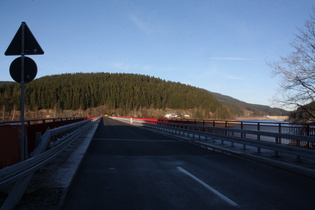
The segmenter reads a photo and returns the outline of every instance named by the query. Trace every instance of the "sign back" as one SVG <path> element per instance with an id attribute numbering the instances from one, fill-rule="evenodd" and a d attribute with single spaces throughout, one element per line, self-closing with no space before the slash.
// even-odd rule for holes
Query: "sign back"
<path id="1" fill-rule="evenodd" d="M 10 44 L 5 53 L 5 55 L 22 55 L 22 39 L 23 27 L 24 29 L 24 55 L 37 55 L 44 54 L 44 52 L 36 40 L 32 33 L 24 21 L 22 23 Z"/>

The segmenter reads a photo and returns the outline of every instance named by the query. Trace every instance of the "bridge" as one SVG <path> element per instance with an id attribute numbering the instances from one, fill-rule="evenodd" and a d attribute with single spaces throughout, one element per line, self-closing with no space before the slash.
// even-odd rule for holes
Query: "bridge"
<path id="1" fill-rule="evenodd" d="M 0 181 L 2 209 L 18 208 L 51 209 L 314 209 L 315 169 L 314 137 L 285 133 L 281 134 L 260 129 L 256 130 L 244 129 L 244 125 L 218 126 L 181 122 L 162 122 L 143 119 L 117 118 L 94 118 L 96 119 L 76 123 L 49 130 L 42 137 L 32 157 L 25 161 L 0 169 Z M 21 200 L 15 187 L 20 186 L 30 176 L 24 195 Z M 54 136 L 59 136 L 58 140 L 48 144 Z M 64 151 L 56 155 L 60 150 Z"/>

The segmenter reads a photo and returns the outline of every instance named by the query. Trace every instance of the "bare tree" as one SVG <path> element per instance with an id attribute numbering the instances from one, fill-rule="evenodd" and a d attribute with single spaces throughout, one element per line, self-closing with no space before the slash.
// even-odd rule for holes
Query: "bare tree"
<path id="1" fill-rule="evenodd" d="M 295 105 L 294 109 L 300 107 L 305 111 L 310 114 L 310 117 L 315 118 L 314 114 L 304 105 L 314 102 L 315 96 L 315 7 L 308 21 L 306 21 L 303 28 L 298 29 L 299 33 L 295 35 L 295 38 L 291 45 L 294 49 L 294 51 L 285 57 L 280 57 L 280 60 L 269 64 L 273 70 L 273 76 L 280 76 L 281 79 L 279 91 L 275 100 L 277 102 L 283 105 L 290 106 Z"/>

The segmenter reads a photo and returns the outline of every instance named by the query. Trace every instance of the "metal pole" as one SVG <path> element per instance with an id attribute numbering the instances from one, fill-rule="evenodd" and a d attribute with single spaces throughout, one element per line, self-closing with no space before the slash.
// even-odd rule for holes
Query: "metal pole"
<path id="1" fill-rule="evenodd" d="M 26 158 L 25 149 L 26 151 L 25 144 L 25 133 L 24 120 L 25 122 L 24 115 L 24 101 L 25 95 L 24 81 L 24 67 L 25 49 L 25 22 L 22 22 L 21 39 L 21 109 L 21 130 L 20 143 L 21 147 L 20 150 L 21 157 L 21 161 L 25 160 Z"/>

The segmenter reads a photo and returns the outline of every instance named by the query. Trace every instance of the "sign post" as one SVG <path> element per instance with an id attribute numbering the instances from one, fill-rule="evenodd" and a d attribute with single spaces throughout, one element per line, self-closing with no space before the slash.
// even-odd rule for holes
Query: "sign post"
<path id="1" fill-rule="evenodd" d="M 21 122 L 20 145 L 20 152 L 21 160 L 25 160 L 27 157 L 27 140 L 25 136 L 25 115 L 24 111 L 25 93 L 25 83 L 32 81 L 35 78 L 37 71 L 36 63 L 31 59 L 24 55 L 29 55 L 44 54 L 44 52 L 38 43 L 28 27 L 23 21 L 15 36 L 14 37 L 5 53 L 6 56 L 11 55 L 21 55 L 20 59 L 17 59 L 13 61 L 10 67 L 10 73 L 12 78 L 17 82 L 21 84 L 21 102 L 20 100 L 21 108 L 20 106 L 21 114 Z M 31 63 L 31 65 L 25 65 L 25 61 L 28 61 L 27 64 Z M 18 65 L 15 64 L 18 63 Z"/>
<path id="2" fill-rule="evenodd" d="M 25 138 L 25 116 L 24 112 L 25 107 L 24 105 L 25 97 L 25 93 L 24 74 L 24 69 L 25 47 L 25 23 L 23 24 L 22 22 L 21 29 L 21 72 L 21 103 L 20 101 L 21 106 L 20 111 L 21 109 L 21 129 L 20 144 L 20 148 L 21 160 L 25 160 L 27 155 L 27 141 Z"/>

